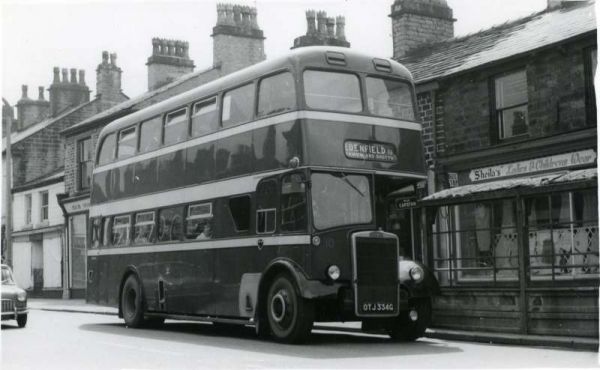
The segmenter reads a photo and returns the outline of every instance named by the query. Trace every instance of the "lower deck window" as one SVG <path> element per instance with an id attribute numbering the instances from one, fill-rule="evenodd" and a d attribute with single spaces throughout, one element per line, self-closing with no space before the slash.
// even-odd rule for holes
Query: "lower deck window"
<path id="1" fill-rule="evenodd" d="M 183 207 L 174 207 L 172 208 L 164 209 L 159 211 L 158 237 L 158 241 L 164 242 L 167 241 L 178 241 L 183 239 Z"/>
<path id="2" fill-rule="evenodd" d="M 130 235 L 130 216 L 118 216 L 114 217 L 112 227 L 112 246 L 118 246 L 126 245 L 129 243 Z"/>
<path id="3" fill-rule="evenodd" d="M 250 224 L 250 214 L 251 216 L 250 207 L 251 204 L 249 196 L 242 196 L 229 199 L 229 207 L 235 226 L 236 231 L 241 232 L 248 231 Z"/>
<path id="4" fill-rule="evenodd" d="M 154 242 L 155 215 L 154 212 L 143 212 L 135 215 L 136 219 L 134 227 L 134 243 L 137 244 L 151 243 Z"/>

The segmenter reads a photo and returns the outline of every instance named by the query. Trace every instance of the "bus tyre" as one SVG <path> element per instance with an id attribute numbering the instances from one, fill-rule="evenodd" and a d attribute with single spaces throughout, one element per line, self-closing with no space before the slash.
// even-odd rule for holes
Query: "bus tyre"
<path id="1" fill-rule="evenodd" d="M 23 328 L 25 327 L 27 322 L 28 316 L 27 314 L 22 314 L 17 316 L 17 323 L 19 328 Z"/>
<path id="2" fill-rule="evenodd" d="M 131 274 L 126 280 L 123 286 L 121 297 L 121 305 L 123 317 L 126 325 L 133 328 L 140 328 L 145 324 L 144 317 L 142 288 L 136 276 Z"/>
<path id="3" fill-rule="evenodd" d="M 410 302 L 410 309 L 407 311 L 401 311 L 400 315 L 393 323 L 391 327 L 387 330 L 390 337 L 396 341 L 414 341 L 423 336 L 431 321 L 431 300 L 427 298 L 425 299 L 420 299 Z M 410 318 L 411 309 L 417 311 L 417 320 L 415 321 Z"/>
<path id="4" fill-rule="evenodd" d="M 273 280 L 268 292 L 266 306 L 268 322 L 272 337 L 277 341 L 287 343 L 299 343 L 307 339 L 311 331 L 314 319 L 314 305 L 312 301 L 305 299 L 300 296 L 295 284 L 288 274 L 280 274 Z"/>

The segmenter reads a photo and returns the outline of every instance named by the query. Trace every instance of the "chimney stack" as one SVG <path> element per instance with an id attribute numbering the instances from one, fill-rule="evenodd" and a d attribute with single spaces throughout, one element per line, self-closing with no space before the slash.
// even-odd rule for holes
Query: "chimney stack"
<path id="1" fill-rule="evenodd" d="M 53 72 L 53 82 L 49 88 L 49 94 L 50 116 L 55 117 L 68 108 L 72 108 L 84 103 L 89 102 L 90 92 L 85 83 L 84 71 L 73 68 L 69 69 L 65 68 L 54 67 Z M 79 81 L 76 79 L 79 73 Z M 70 71 L 70 80 L 69 78 Z"/>
<path id="2" fill-rule="evenodd" d="M 264 51 L 264 37 L 263 32 L 259 27 L 257 19 L 257 10 L 253 7 L 219 3 L 217 6 L 217 23 L 213 30 L 213 65 L 221 69 L 221 74 L 225 75 L 259 62 L 266 58 Z"/>
<path id="3" fill-rule="evenodd" d="M 186 74 L 193 72 L 195 66 L 193 62 L 189 57 L 189 46 L 188 42 L 177 40 L 172 40 L 160 38 L 152 38 L 152 49 L 153 51 L 146 64 L 148 67 L 148 90 L 154 90 L 177 79 Z M 116 53 L 114 59 L 116 64 Z"/>
<path id="4" fill-rule="evenodd" d="M 116 64 L 117 54 L 113 53 L 109 55 L 108 51 L 103 51 L 101 63 L 97 66 L 96 73 L 96 96 L 106 102 L 110 102 L 117 103 L 123 101 L 123 98 L 121 86 L 121 79 L 122 71 Z M 80 82 L 83 77 L 80 73 Z"/>
<path id="5" fill-rule="evenodd" d="M 448 5 L 446 0 L 396 0 L 391 8 L 392 28 L 394 55 L 395 59 L 401 58 L 411 50 L 425 45 L 442 41 L 454 37 L 454 25 L 453 11 Z"/>
<path id="6" fill-rule="evenodd" d="M 306 35 L 295 38 L 292 49 L 300 47 L 318 45 L 327 45 L 345 47 L 350 47 L 350 43 L 346 40 L 345 33 L 345 19 L 343 16 L 331 17 L 327 17 L 327 13 L 323 11 L 306 10 L 307 30 Z M 315 27 L 315 13 L 317 20 L 317 24 Z"/>
<path id="7" fill-rule="evenodd" d="M 21 131 L 31 126 L 44 120 L 48 116 L 49 106 L 49 101 L 44 100 L 43 91 L 44 87 L 39 87 L 39 96 L 38 100 L 33 100 L 28 97 L 28 85 L 22 85 L 22 98 L 16 103 L 18 119 L 17 117 L 16 131 Z"/>

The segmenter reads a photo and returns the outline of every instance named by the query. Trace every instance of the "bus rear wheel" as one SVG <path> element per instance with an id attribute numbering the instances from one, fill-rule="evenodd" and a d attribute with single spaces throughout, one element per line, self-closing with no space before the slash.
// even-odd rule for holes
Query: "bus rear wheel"
<path id="1" fill-rule="evenodd" d="M 431 300 L 426 298 L 424 299 L 418 299 L 409 303 L 410 309 L 407 311 L 402 311 L 399 317 L 394 321 L 392 325 L 387 331 L 392 340 L 401 341 L 414 341 L 424 335 L 427 328 L 431 322 L 432 315 Z"/>
<path id="2" fill-rule="evenodd" d="M 121 307 L 124 321 L 128 327 L 137 328 L 142 327 L 145 323 L 144 317 L 142 289 L 138 279 L 135 275 L 129 275 L 124 283 L 121 295 Z"/>
<path id="3" fill-rule="evenodd" d="M 271 334 L 276 341 L 287 343 L 299 343 L 305 341 L 308 337 L 311 331 L 314 319 L 314 305 L 312 301 L 305 299 L 300 296 L 295 284 L 288 274 L 280 274 L 273 280 L 268 292 L 266 305 L 267 317 Z"/>

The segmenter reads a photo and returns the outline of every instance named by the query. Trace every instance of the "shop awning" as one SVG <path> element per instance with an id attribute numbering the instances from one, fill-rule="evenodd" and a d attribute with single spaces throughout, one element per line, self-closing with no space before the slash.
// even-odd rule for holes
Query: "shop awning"
<path id="1" fill-rule="evenodd" d="M 467 197 L 482 193 L 521 188 L 534 188 L 566 183 L 592 180 L 597 178 L 597 168 L 590 168 L 588 169 L 576 170 L 558 174 L 554 173 L 535 177 L 506 179 L 478 184 L 472 184 L 443 190 L 430 195 L 422 199 L 424 202 L 448 199 Z"/>

